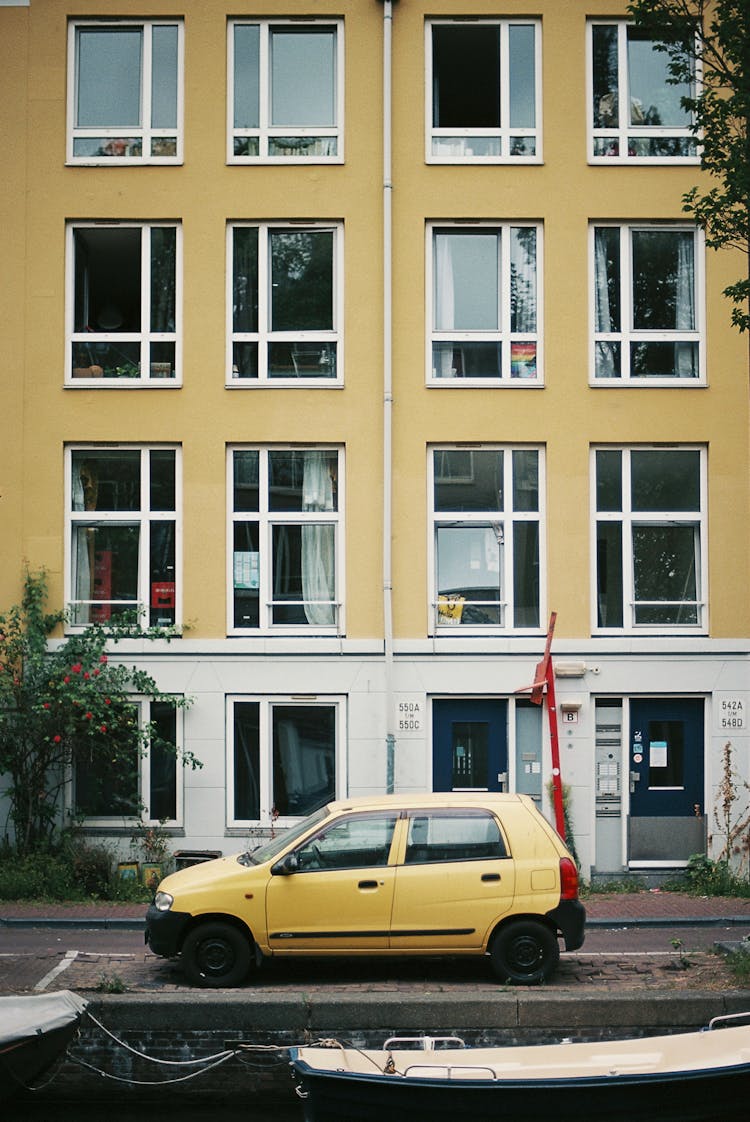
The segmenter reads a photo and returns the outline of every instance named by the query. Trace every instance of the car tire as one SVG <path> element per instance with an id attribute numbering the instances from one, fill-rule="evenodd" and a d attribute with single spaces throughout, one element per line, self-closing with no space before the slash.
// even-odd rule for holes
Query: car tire
<path id="1" fill-rule="evenodd" d="M 247 976 L 254 959 L 252 944 L 246 935 L 230 924 L 221 922 L 205 922 L 193 928 L 185 938 L 182 949 L 182 961 L 186 977 L 191 984 L 203 987 L 232 987 L 240 984 Z"/>
<path id="2" fill-rule="evenodd" d="M 492 967 L 499 980 L 516 984 L 528 985 L 544 983 L 553 975 L 558 965 L 560 952 L 556 935 L 543 923 L 532 920 L 519 920 L 509 924 L 498 931 L 492 943 L 490 954 Z"/>

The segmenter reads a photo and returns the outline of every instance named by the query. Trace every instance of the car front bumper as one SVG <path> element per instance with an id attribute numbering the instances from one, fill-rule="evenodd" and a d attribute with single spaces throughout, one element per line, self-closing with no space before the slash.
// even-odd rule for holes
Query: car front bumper
<path id="1" fill-rule="evenodd" d="M 185 931 L 192 916 L 188 913 L 158 910 L 154 905 L 150 905 L 146 914 L 144 939 L 154 954 L 168 958 L 176 956 L 180 951 Z"/>

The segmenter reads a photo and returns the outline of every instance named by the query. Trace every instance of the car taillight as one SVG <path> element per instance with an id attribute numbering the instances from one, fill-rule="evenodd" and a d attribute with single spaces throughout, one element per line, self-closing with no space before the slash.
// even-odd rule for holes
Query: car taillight
<path id="1" fill-rule="evenodd" d="M 575 864 L 571 858 L 567 857 L 562 857 L 560 861 L 561 900 L 570 900 L 577 899 L 578 895 L 578 872 Z"/>

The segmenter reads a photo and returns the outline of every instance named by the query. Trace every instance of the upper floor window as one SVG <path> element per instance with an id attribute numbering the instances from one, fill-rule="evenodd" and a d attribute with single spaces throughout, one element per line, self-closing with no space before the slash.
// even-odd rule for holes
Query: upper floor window
<path id="1" fill-rule="evenodd" d="M 700 380 L 705 378 L 702 324 L 702 259 L 696 248 L 701 244 L 695 227 L 652 225 L 597 225 L 592 227 L 592 266 L 594 315 L 593 380 L 673 384 L 675 380 Z"/>
<path id="2" fill-rule="evenodd" d="M 68 117 L 69 123 L 68 158 L 70 162 L 93 164 L 124 163 L 180 163 L 182 159 L 182 103 L 183 25 L 181 20 L 103 20 L 72 22 L 69 27 Z"/>
<path id="3" fill-rule="evenodd" d="M 680 448 L 599 448 L 594 450 L 594 497 L 596 528 L 596 627 L 608 630 L 641 630 L 706 629 L 706 507 L 705 452 L 700 448 Z"/>
<path id="4" fill-rule="evenodd" d="M 131 386 L 175 384 L 179 379 L 181 295 L 181 228 L 176 224 L 106 222 L 71 224 L 68 229 L 68 329 L 67 380 L 73 384 Z"/>
<path id="5" fill-rule="evenodd" d="M 91 445 L 67 450 L 66 467 L 69 537 L 66 599 L 70 610 L 70 623 L 75 627 L 142 616 L 148 625 L 169 627 L 178 623 L 176 578 L 179 552 L 177 521 L 179 485 L 176 448 Z"/>
<path id="6" fill-rule="evenodd" d="M 228 161 L 234 163 L 265 161 L 338 162 L 343 161 L 343 21 L 315 22 L 276 22 L 236 20 L 229 23 L 229 138 Z"/>
<path id="7" fill-rule="evenodd" d="M 430 337 L 428 343 L 428 382 L 486 385 L 488 381 L 511 384 L 540 384 L 541 378 L 539 311 L 541 287 L 537 273 L 542 229 L 536 226 L 505 223 L 498 225 L 479 223 L 469 226 L 433 226 L 428 229 L 428 291 L 431 295 Z"/>
<path id="8" fill-rule="evenodd" d="M 334 448 L 282 449 L 234 448 L 229 455 L 229 487 L 232 498 L 230 554 L 232 598 L 229 632 L 274 628 L 315 633 L 342 630 L 340 595 L 341 575 L 339 513 L 343 508 L 341 463 L 343 453 Z"/>
<path id="9" fill-rule="evenodd" d="M 448 163 L 463 162 L 501 163 L 510 161 L 541 162 L 541 24 L 537 20 L 445 20 L 429 20 L 426 26 L 427 88 L 427 161 Z"/>
<path id="10" fill-rule="evenodd" d="M 271 381 L 275 384 L 323 383 L 327 385 L 342 380 L 340 325 L 342 321 L 342 231 L 338 225 L 280 225 L 264 223 L 230 225 L 228 232 L 228 254 L 231 264 L 227 271 L 230 288 L 227 297 L 230 347 L 228 384 L 254 384 Z"/>
<path id="11" fill-rule="evenodd" d="M 535 448 L 435 448 L 431 452 L 433 594 L 431 632 L 445 632 L 460 626 L 464 633 L 471 628 L 478 632 L 539 629 L 541 612 L 540 573 L 542 569 L 541 497 L 544 493 L 541 451 Z"/>
<path id="12" fill-rule="evenodd" d="M 625 21 L 593 22 L 588 24 L 589 44 L 589 84 L 590 128 L 589 159 L 597 162 L 662 160 L 694 162 L 698 159 L 697 142 L 691 131 L 692 116 L 682 105 L 682 99 L 693 95 L 692 85 L 670 83 L 667 54 L 657 50 L 653 40 L 642 31 Z"/>

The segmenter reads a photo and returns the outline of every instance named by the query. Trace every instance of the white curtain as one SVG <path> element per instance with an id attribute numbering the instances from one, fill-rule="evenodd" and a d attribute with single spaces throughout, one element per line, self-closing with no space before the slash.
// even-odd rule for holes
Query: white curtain
<path id="1" fill-rule="evenodd" d="M 678 256 L 675 301 L 675 329 L 685 331 L 695 330 L 694 301 L 694 240 L 692 235 L 681 232 L 678 236 Z M 679 377 L 691 377 L 695 376 L 694 349 L 693 342 L 677 342 L 675 346 L 675 375 Z"/>
<path id="2" fill-rule="evenodd" d="M 455 308 L 454 267 L 450 236 L 437 234 L 434 241 L 435 299 L 435 328 L 439 331 L 455 330 Z M 449 343 L 438 344 L 438 350 L 435 373 L 439 377 L 455 377 L 453 365 L 453 348 Z"/>
<path id="3" fill-rule="evenodd" d="M 595 292 L 596 332 L 607 333 L 616 330 L 611 314 L 608 285 L 606 231 L 597 229 L 595 233 Z M 600 341 L 595 344 L 596 348 L 596 377 L 609 378 L 618 377 L 619 373 L 612 343 L 607 341 Z"/>
<path id="4" fill-rule="evenodd" d="M 335 623 L 335 526 L 331 523 L 303 524 L 301 531 L 301 573 L 305 615 L 310 625 L 329 626 Z M 321 451 L 307 451 L 305 455 L 303 483 L 302 509 L 306 511 L 334 511 L 333 484 L 329 464 L 329 455 Z"/>

